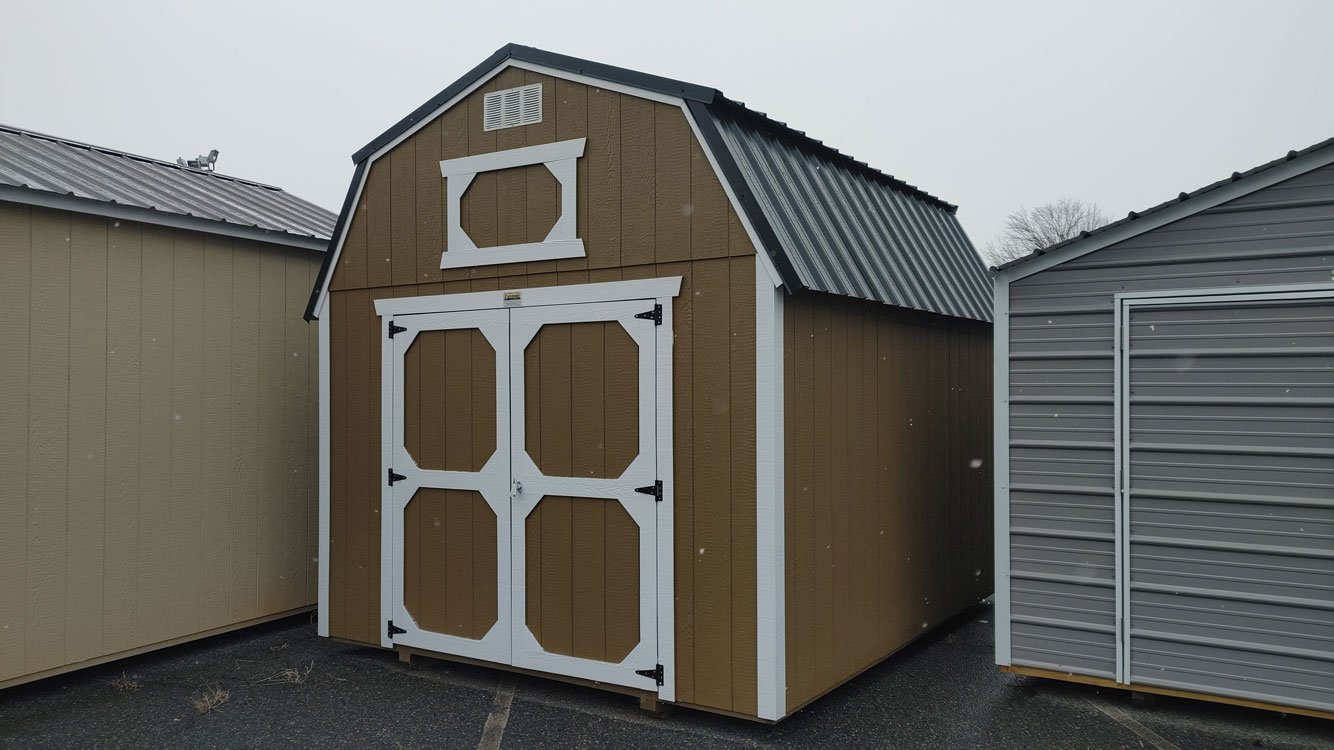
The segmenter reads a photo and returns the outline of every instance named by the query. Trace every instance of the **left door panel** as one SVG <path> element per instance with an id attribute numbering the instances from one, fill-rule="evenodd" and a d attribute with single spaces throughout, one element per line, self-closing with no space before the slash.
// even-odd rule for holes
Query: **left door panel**
<path id="1" fill-rule="evenodd" d="M 386 396 L 392 398 L 392 431 L 386 504 L 392 545 L 392 627 L 393 643 L 500 663 L 510 662 L 510 544 L 509 325 L 507 309 L 400 315 L 389 320 L 393 370 Z"/>

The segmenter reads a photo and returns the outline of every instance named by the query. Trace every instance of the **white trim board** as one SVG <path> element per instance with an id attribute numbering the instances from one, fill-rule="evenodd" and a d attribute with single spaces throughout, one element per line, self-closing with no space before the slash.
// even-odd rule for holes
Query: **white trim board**
<path id="1" fill-rule="evenodd" d="M 318 518 L 319 534 L 318 545 L 317 636 L 329 637 L 329 614 L 330 610 L 329 591 L 330 576 L 329 565 L 331 523 L 330 502 L 330 454 L 331 443 L 330 420 L 330 388 L 331 384 L 330 365 L 330 315 L 318 318 L 318 467 Z"/>
<path id="2" fill-rule="evenodd" d="M 784 391 L 783 305 L 786 292 L 783 287 L 772 285 L 762 272 L 762 262 L 756 254 L 756 381 L 757 617 L 757 712 L 760 718 L 776 721 L 787 714 L 785 650 L 785 558 Z"/>
<path id="3" fill-rule="evenodd" d="M 375 309 L 379 316 L 391 315 L 442 312 L 500 307 L 520 307 L 634 299 L 674 298 L 679 295 L 682 276 L 532 288 L 395 298 L 375 299 Z"/>
<path id="4" fill-rule="evenodd" d="M 1192 198 L 1180 203 L 1146 214 L 1135 220 L 1013 267 L 999 270 L 996 276 L 998 283 L 1008 284 L 1052 267 L 1101 249 L 1292 178 L 1334 163 L 1334 146 L 1329 146 Z"/>
<path id="5" fill-rule="evenodd" d="M 1009 343 L 1009 288 L 997 278 L 994 291 L 993 350 L 993 491 L 994 497 L 993 526 L 994 568 L 994 630 L 995 660 L 998 665 L 1011 665 L 1010 536 L 1009 492 L 1010 464 Z"/>

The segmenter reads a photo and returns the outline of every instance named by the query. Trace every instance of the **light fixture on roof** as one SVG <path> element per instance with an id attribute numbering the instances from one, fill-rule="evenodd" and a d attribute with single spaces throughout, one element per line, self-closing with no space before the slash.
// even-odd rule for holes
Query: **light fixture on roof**
<path id="1" fill-rule="evenodd" d="M 197 158 L 188 160 L 182 157 L 178 158 L 176 162 L 179 166 L 183 166 L 198 169 L 209 171 L 214 171 L 214 166 L 217 160 L 219 153 L 218 149 L 212 149 L 208 155 L 199 155 Z"/>

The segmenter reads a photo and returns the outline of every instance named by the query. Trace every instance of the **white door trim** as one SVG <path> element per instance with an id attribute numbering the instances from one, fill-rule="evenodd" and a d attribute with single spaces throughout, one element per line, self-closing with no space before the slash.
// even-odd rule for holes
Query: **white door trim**
<path id="1" fill-rule="evenodd" d="M 379 316 L 508 307 L 524 307 L 642 299 L 668 302 L 679 294 L 682 276 L 671 276 L 645 279 L 531 288 L 394 298 L 375 299 L 376 312 Z"/>

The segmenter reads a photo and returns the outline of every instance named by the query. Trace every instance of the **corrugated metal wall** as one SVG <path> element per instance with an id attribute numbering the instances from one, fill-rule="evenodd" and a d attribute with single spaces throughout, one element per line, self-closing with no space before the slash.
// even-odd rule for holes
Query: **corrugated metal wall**
<path id="1" fill-rule="evenodd" d="M 1124 376 L 1129 444 L 1126 492 L 1128 507 L 1128 602 L 1130 682 L 1244 697 L 1321 709 L 1334 708 L 1334 291 L 1312 299 L 1240 297 L 1232 301 L 1135 306 L 1128 310 L 1129 336 Z"/>
<path id="2" fill-rule="evenodd" d="M 1329 283 L 1334 262 L 1334 167 L 1324 167 L 1011 283 L 1009 291 L 1011 650 L 1013 664 L 1114 678 L 1116 665 L 1114 482 L 1114 294 L 1119 292 L 1320 283 Z M 1310 580 L 1310 597 L 1330 601 L 1332 581 Z M 1334 539 L 1313 537 L 1311 545 L 1325 552 L 1334 547 Z M 1334 487 L 1325 484 L 1323 499 L 1334 497 Z M 1326 623 L 1334 614 L 1324 609 Z"/>

